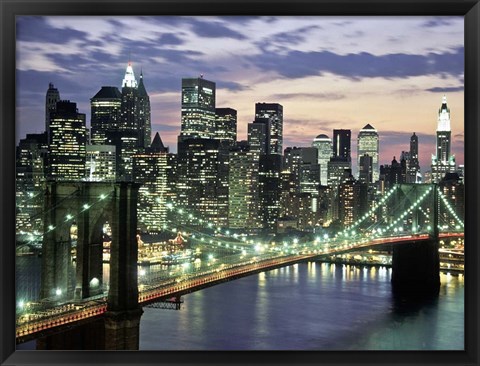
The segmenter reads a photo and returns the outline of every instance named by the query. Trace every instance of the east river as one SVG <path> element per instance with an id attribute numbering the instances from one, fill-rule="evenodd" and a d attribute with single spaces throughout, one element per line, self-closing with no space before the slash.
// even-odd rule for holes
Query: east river
<path id="1" fill-rule="evenodd" d="M 390 280 L 392 271 L 384 267 L 355 266 L 310 262 L 277 269 L 225 283 L 184 296 L 181 310 L 166 310 L 146 308 L 141 321 L 140 349 L 145 350 L 464 350 L 464 287 L 463 276 L 441 275 L 441 290 L 437 299 L 412 302 L 392 297 Z"/>
<path id="2" fill-rule="evenodd" d="M 310 262 L 273 270 L 214 286 L 182 297 L 183 303 L 180 310 L 144 308 L 140 329 L 140 350 L 464 350 L 464 276 L 441 275 L 440 295 L 432 300 L 412 301 L 392 296 L 390 280 L 392 270 L 378 266 L 357 266 Z M 22 291 L 20 283 L 39 272 L 38 257 L 21 257 L 17 262 L 17 290 Z M 34 348 L 26 344 L 18 348 Z"/>

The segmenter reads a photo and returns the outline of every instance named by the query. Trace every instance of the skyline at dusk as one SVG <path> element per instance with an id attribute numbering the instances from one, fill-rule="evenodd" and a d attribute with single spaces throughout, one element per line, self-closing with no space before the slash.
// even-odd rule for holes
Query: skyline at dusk
<path id="1" fill-rule="evenodd" d="M 143 71 L 145 86 L 151 98 L 152 136 L 159 131 L 164 143 L 176 152 L 178 135 L 180 131 L 181 78 L 201 76 L 217 84 L 217 107 L 229 107 L 238 110 L 238 140 L 246 139 L 246 125 L 254 120 L 255 102 L 280 103 L 284 108 L 284 146 L 310 146 L 315 136 L 323 133 L 332 138 L 332 129 L 352 129 L 352 161 L 356 156 L 356 142 L 359 130 L 369 123 L 377 129 L 380 137 L 380 164 L 390 164 L 394 155 L 398 159 L 402 150 L 408 151 L 410 138 L 414 131 L 419 138 L 421 171 L 430 170 L 430 156 L 435 152 L 435 134 L 438 112 L 445 94 L 451 111 L 452 149 L 458 164 L 464 164 L 463 150 L 464 114 L 463 106 L 464 58 L 462 17 L 125 17 L 22 17 L 17 22 L 17 141 L 28 133 L 43 132 L 45 95 L 50 81 L 58 88 L 61 98 L 76 102 L 80 113 L 87 114 L 87 126 L 90 121 L 90 100 L 103 85 L 120 87 L 127 63 L 131 60 L 137 80 Z"/>

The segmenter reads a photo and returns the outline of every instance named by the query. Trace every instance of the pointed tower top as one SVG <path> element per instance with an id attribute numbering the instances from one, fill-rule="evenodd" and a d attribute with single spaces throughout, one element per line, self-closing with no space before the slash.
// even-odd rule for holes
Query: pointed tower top
<path id="1" fill-rule="evenodd" d="M 134 75 L 133 68 L 130 61 L 129 60 L 128 64 L 122 84 L 122 88 L 125 87 L 136 88 L 137 86 L 137 82 Z"/>
<path id="2" fill-rule="evenodd" d="M 165 147 L 158 132 L 157 132 L 151 144 L 151 151 L 154 152 L 168 152 L 168 148 Z"/>
<path id="3" fill-rule="evenodd" d="M 447 101 L 446 96 L 445 94 L 442 99 L 442 105 L 439 110 L 438 115 L 438 119 L 437 132 L 440 131 L 451 131 L 450 122 L 450 110 L 447 105 Z"/>
<path id="4" fill-rule="evenodd" d="M 139 82 L 138 85 L 138 92 L 140 96 L 148 96 L 148 94 L 145 88 L 143 80 L 143 71 L 141 71 L 140 76 Z"/>

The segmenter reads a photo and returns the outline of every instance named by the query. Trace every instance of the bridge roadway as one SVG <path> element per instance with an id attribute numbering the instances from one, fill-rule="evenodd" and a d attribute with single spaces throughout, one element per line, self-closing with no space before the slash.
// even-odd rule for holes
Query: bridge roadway
<path id="1" fill-rule="evenodd" d="M 246 261 L 226 265 L 210 270 L 160 282 L 156 285 L 139 286 L 139 296 L 138 301 L 141 306 L 189 293 L 224 282 L 261 272 L 305 261 L 314 260 L 326 255 L 339 254 L 360 249 L 369 249 L 387 245 L 429 240 L 428 233 L 419 235 L 413 235 L 379 238 L 352 244 L 346 244 L 324 245 L 324 249 L 315 249 L 305 247 L 296 254 L 270 254 L 251 258 Z M 96 298 L 85 299 L 82 303 L 66 303 L 40 312 L 27 315 L 17 318 L 16 337 L 17 344 L 60 332 L 91 321 L 103 315 L 107 310 L 107 299 L 105 295 L 101 295 Z M 463 238 L 465 233 L 440 233 L 440 238 Z"/>

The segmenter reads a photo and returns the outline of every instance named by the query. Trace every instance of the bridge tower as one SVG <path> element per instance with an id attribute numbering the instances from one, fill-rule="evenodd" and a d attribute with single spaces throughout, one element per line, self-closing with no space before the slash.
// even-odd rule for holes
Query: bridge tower
<path id="1" fill-rule="evenodd" d="M 438 294 L 440 286 L 439 237 L 438 221 L 439 213 L 439 204 L 437 184 L 401 184 L 399 188 L 394 206 L 398 209 L 399 202 L 404 202 L 403 206 L 412 207 L 420 195 L 428 195 L 425 199 L 423 204 L 411 209 L 412 231 L 414 237 L 410 243 L 394 246 L 392 260 L 392 285 L 394 292 L 399 293 L 422 294 Z M 428 224 L 429 239 L 427 241 L 423 240 L 415 240 L 417 233 L 425 231 Z M 425 219 L 420 220 L 421 214 Z"/>
<path id="2" fill-rule="evenodd" d="M 44 200 L 45 205 L 44 216 L 45 233 L 43 243 L 41 288 L 40 297 L 45 301 L 54 303 L 65 300 L 79 301 L 103 293 L 103 227 L 106 222 L 110 224 L 112 231 L 112 238 L 110 246 L 110 276 L 107 309 L 100 332 L 98 321 L 85 325 L 78 329 L 63 333 L 59 336 L 40 341 L 41 346 L 54 349 L 71 348 L 73 338 L 91 337 L 93 333 L 100 338 L 90 344 L 100 345 L 100 349 L 138 349 L 139 341 L 139 322 L 143 312 L 138 303 L 138 288 L 137 267 L 138 245 L 136 236 L 137 222 L 137 205 L 139 184 L 128 182 L 107 183 L 101 182 L 48 182 Z M 77 225 L 76 266 L 74 266 L 72 258 L 71 229 L 73 223 Z"/>

